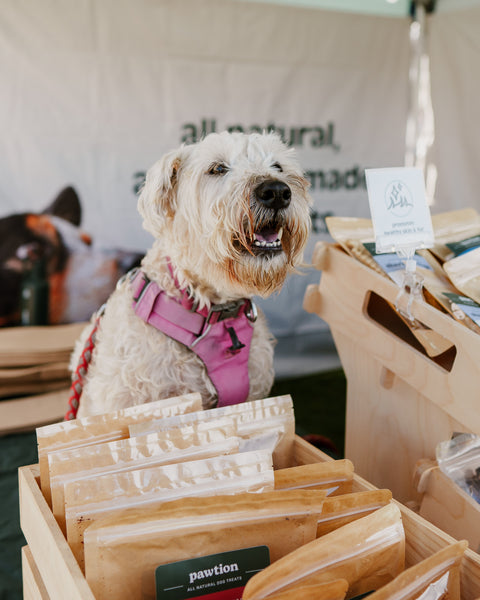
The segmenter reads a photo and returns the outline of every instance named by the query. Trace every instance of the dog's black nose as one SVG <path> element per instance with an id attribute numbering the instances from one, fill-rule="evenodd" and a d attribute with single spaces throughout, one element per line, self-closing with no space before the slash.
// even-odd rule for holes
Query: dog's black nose
<path id="1" fill-rule="evenodd" d="M 291 198 L 291 191 L 288 185 L 280 181 L 274 180 L 262 182 L 255 190 L 255 198 L 267 208 L 276 209 L 286 208 L 290 204 Z"/>

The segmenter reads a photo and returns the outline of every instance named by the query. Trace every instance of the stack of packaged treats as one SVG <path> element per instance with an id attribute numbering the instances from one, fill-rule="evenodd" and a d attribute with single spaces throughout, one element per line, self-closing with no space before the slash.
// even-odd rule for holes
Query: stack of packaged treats
<path id="1" fill-rule="evenodd" d="M 455 545 L 405 571 L 405 536 L 400 511 L 389 490 L 353 491 L 354 468 L 350 460 L 333 460 L 298 466 L 294 460 L 295 422 L 292 399 L 288 395 L 203 411 L 199 394 L 190 394 L 109 413 L 37 428 L 37 434 L 42 490 L 97 600 L 107 599 L 184 599 L 215 594 L 221 598 L 270 599 L 348 598 L 374 591 L 372 599 L 390 589 L 378 598 L 417 598 L 428 589 L 429 598 L 460 598 L 458 569 L 466 544 Z M 417 595 L 404 595 L 414 588 Z"/>
<path id="2" fill-rule="evenodd" d="M 480 333 L 480 215 L 472 208 L 432 215 L 435 243 L 432 248 L 416 251 L 417 272 L 423 281 L 423 296 L 426 302 L 445 313 L 449 314 L 457 321 L 476 333 Z M 348 253 L 383 276 L 389 278 L 401 286 L 405 267 L 402 260 L 395 253 L 376 254 L 375 249 L 375 240 L 372 222 L 368 219 L 341 217 L 328 217 L 326 221 L 329 232 L 333 239 Z M 429 356 L 435 356 L 448 349 L 448 342 L 418 322 L 412 321 L 408 325 L 424 347 Z"/>

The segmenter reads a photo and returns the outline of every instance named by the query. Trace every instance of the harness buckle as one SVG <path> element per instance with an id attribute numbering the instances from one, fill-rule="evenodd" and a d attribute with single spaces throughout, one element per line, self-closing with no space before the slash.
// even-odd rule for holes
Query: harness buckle
<path id="1" fill-rule="evenodd" d="M 207 317 L 206 322 L 210 323 L 212 318 L 214 314 L 218 314 L 216 322 L 219 322 L 229 318 L 235 318 L 239 315 L 240 310 L 244 304 L 244 300 L 239 300 L 211 306 L 210 310 Z"/>
<path id="2" fill-rule="evenodd" d="M 138 303 L 146 291 L 151 281 L 148 276 L 144 273 L 142 271 L 142 276 L 144 283 L 143 287 L 140 289 L 138 295 L 132 299 L 134 302 Z"/>

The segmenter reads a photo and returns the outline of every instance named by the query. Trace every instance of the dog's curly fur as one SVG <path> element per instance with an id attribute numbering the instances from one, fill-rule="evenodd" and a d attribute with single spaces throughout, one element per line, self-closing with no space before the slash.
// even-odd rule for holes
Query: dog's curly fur
<path id="1" fill-rule="evenodd" d="M 167 264 L 167 256 L 180 286 L 188 291 L 201 307 L 257 295 L 264 297 L 280 289 L 287 275 L 300 265 L 310 226 L 308 186 L 292 150 L 274 134 L 222 133 L 209 135 L 197 144 L 181 147 L 167 154 L 149 170 L 138 203 L 144 227 L 156 240 L 143 259 L 142 270 L 172 297 L 179 295 Z M 96 345 L 82 394 L 78 416 L 105 412 L 193 391 L 201 392 L 204 408 L 216 406 L 217 394 L 202 362 L 193 352 L 137 317 L 132 310 L 132 293 L 126 281 L 121 283 L 109 299 L 97 333 Z M 250 400 L 267 396 L 273 382 L 273 340 L 263 315 L 255 323 L 249 360 Z M 277 182 L 281 190 L 290 189 L 288 201 L 272 206 L 268 194 L 261 201 L 259 189 L 266 182 Z M 77 343 L 70 365 L 76 367 L 87 331 Z M 272 248 L 268 241 L 274 238 L 276 247 Z"/>

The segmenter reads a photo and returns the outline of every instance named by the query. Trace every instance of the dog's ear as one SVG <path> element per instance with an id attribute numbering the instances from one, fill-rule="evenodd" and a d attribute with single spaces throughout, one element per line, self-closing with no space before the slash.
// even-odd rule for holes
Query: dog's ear
<path id="1" fill-rule="evenodd" d="M 166 220 L 172 219 L 177 209 L 176 192 L 179 173 L 185 153 L 185 147 L 170 152 L 165 155 L 148 170 L 145 181 L 138 200 L 138 209 L 144 220 L 144 226 L 146 230 L 156 235 L 161 231 Z"/>
<path id="2" fill-rule="evenodd" d="M 79 198 L 74 188 L 69 186 L 62 189 L 55 199 L 42 213 L 59 217 L 64 219 L 76 226 L 79 226 L 81 222 L 82 212 Z"/>

